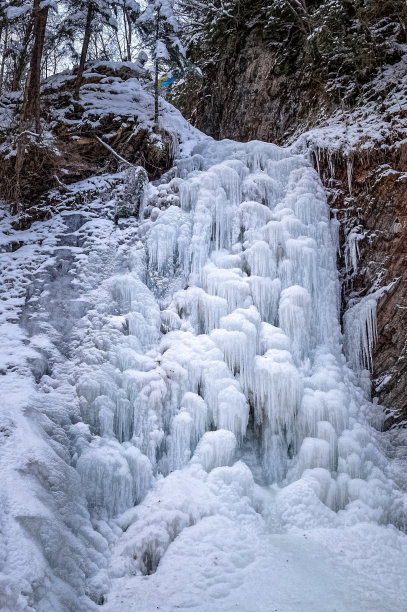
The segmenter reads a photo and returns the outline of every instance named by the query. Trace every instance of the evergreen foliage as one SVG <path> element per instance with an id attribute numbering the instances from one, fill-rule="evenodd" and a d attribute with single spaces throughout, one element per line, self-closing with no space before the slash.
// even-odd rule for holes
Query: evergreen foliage
<path id="1" fill-rule="evenodd" d="M 162 68 L 169 68 L 178 67 L 183 69 L 185 62 L 185 52 L 178 36 L 179 25 L 174 13 L 174 0 L 149 0 L 145 9 L 137 22 L 144 46 L 150 50 L 155 67 L 155 122 L 156 130 L 158 130 L 159 109 L 158 98 L 158 83 L 159 73 Z"/>
<path id="2" fill-rule="evenodd" d="M 227 56 L 232 56 L 244 47 L 250 38 L 276 50 L 273 74 L 291 76 L 301 70 L 303 81 L 327 87 L 328 92 L 335 97 L 352 101 L 362 85 L 368 81 L 379 67 L 385 63 L 398 61 L 402 54 L 401 44 L 406 43 L 407 5 L 404 0 L 307 0 L 275 0 L 266 4 L 258 0 L 215 0 L 207 4 L 200 0 L 179 0 L 179 8 L 185 20 L 189 22 L 184 35 L 188 53 L 201 66 Z"/>
<path id="3" fill-rule="evenodd" d="M 174 13 L 174 4 L 173 0 L 150 0 L 146 8 L 137 21 L 142 37 L 144 46 L 150 50 L 155 63 L 157 61 L 167 67 L 179 66 L 181 69 L 184 65 L 184 60 L 185 54 L 184 49 L 178 37 L 179 25 Z"/>

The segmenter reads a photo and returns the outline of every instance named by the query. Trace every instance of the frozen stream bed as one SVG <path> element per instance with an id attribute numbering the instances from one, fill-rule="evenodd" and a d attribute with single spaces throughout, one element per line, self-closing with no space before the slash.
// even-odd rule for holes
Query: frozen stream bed
<path id="1" fill-rule="evenodd" d="M 56 612 L 101 609 L 123 611 L 175 610 L 265 612 L 391 612 L 407 608 L 407 539 L 404 534 L 406 510 L 400 462 L 392 463 L 388 437 L 380 433 L 380 409 L 369 401 L 369 380 L 365 370 L 375 336 L 374 305 L 356 309 L 345 342 L 339 324 L 340 291 L 336 266 L 338 223 L 331 219 L 322 184 L 306 156 L 265 143 L 216 142 L 202 137 L 163 179 L 138 197 L 139 217 L 113 222 L 117 201 L 132 197 L 130 172 L 86 181 L 71 188 L 72 197 L 80 192 L 83 203 L 77 210 L 67 210 L 25 232 L 13 230 L 5 213 L 2 222 L 2 299 L 0 308 L 2 401 L 0 417 L 0 609 Z"/>

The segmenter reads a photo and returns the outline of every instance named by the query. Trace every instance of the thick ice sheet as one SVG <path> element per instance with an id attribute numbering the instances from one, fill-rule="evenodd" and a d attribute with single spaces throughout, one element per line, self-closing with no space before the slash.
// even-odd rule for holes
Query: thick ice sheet
<path id="1" fill-rule="evenodd" d="M 7 402 L 1 416 L 9 430 L 0 454 L 9 483 L 2 509 L 7 538 L 0 563 L 4 610 L 87 610 L 103 602 L 107 610 L 185 610 L 388 611 L 407 607 L 407 590 L 403 577 L 407 570 L 404 493 L 393 482 L 393 467 L 382 448 L 381 436 L 369 423 L 378 421 L 378 409 L 367 400 L 366 373 L 357 371 L 368 358 L 375 335 L 372 309 L 356 309 L 348 317 L 347 351 L 355 353 L 352 371 L 344 358 L 338 315 L 339 289 L 336 267 L 336 225 L 331 223 L 322 184 L 306 157 L 265 143 L 218 142 L 199 137 L 191 157 L 184 157 L 157 186 L 150 185 L 144 219 L 113 223 L 115 198 L 121 195 L 105 185 L 99 197 L 76 213 L 63 213 L 45 224 L 36 224 L 24 238 L 25 247 L 1 254 L 14 291 L 2 308 L 7 350 L 2 352 L 2 366 L 7 372 Z M 3 239 L 6 247 L 23 236 L 8 229 Z"/>

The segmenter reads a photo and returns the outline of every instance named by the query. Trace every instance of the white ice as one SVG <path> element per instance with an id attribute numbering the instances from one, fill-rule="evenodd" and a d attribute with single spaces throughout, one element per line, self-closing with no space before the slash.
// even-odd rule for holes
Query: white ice
<path id="1" fill-rule="evenodd" d="M 25 438 L 34 450 L 24 450 L 24 460 L 4 452 L 8 474 L 18 474 L 15 492 L 9 483 L 8 502 L 13 508 L 3 513 L 15 542 L 7 542 L 0 562 L 3 609 L 52 611 L 93 609 L 98 602 L 108 611 L 157 610 L 320 612 L 389 612 L 407 607 L 405 513 L 405 495 L 393 479 L 393 468 L 382 447 L 380 433 L 369 424 L 378 417 L 356 370 L 371 364 L 371 348 L 375 338 L 375 299 L 362 301 L 346 314 L 346 361 L 338 315 L 339 284 L 336 268 L 336 221 L 332 223 L 321 182 L 306 157 L 267 143 L 217 142 L 201 137 L 190 157 L 179 160 L 168 184 L 150 185 L 144 219 L 114 222 L 100 216 L 107 203 L 88 207 L 79 228 L 67 231 L 68 217 L 59 216 L 49 227 L 79 244 L 69 248 L 49 243 L 48 260 L 40 258 L 43 235 L 33 236 L 38 267 L 22 316 L 25 333 L 4 327 L 11 346 L 30 345 L 20 372 L 34 371 L 39 382 L 26 383 L 17 405 L 21 419 L 17 446 L 23 450 Z M 25 481 L 30 487 L 33 522 L 22 499 Z M 58 547 L 63 542 L 65 558 L 75 570 L 69 579 Z M 25 253 L 6 254 L 13 267 Z M 10 404 L 7 414 L 16 427 Z M 28 270 L 28 256 L 19 265 Z M 7 370 L 10 356 L 2 356 Z"/>

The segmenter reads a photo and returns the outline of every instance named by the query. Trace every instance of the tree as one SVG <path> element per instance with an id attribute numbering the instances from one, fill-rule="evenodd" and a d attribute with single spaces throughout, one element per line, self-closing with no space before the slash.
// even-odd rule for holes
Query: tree
<path id="1" fill-rule="evenodd" d="M 20 89 L 24 73 L 27 66 L 29 55 L 29 46 L 32 35 L 33 27 L 33 20 L 31 19 L 25 21 L 25 23 L 21 29 L 21 42 L 15 51 L 15 55 L 14 72 L 11 87 L 12 92 Z"/>
<path id="2" fill-rule="evenodd" d="M 18 136 L 15 170 L 16 177 L 15 186 L 15 198 L 18 199 L 20 195 L 20 182 L 24 161 L 28 133 L 30 132 L 31 124 L 34 123 L 35 129 L 35 138 L 39 138 L 42 132 L 41 125 L 40 90 L 41 82 L 41 63 L 46 30 L 48 15 L 50 7 L 57 8 L 52 0 L 33 0 L 31 18 L 32 22 L 33 40 L 29 71 L 25 87 L 23 103 L 20 119 L 20 126 L 21 132 Z"/>
<path id="3" fill-rule="evenodd" d="M 75 100 L 79 100 L 80 86 L 82 81 L 85 64 L 88 51 L 91 32 L 94 9 L 95 8 L 93 2 L 88 2 L 88 5 L 86 13 L 86 18 L 84 34 L 80 59 L 78 68 L 73 97 Z"/>
<path id="4" fill-rule="evenodd" d="M 279 77 L 283 74 L 290 79 L 294 74 L 299 80 L 297 85 L 305 90 L 311 88 L 327 98 L 327 103 L 345 102 L 352 105 L 365 85 L 379 67 L 388 62 L 393 63 L 400 60 L 407 37 L 407 5 L 405 0 L 303 0 L 275 0 L 268 2 L 256 0 L 176 0 L 181 17 L 186 24 L 182 31 L 182 40 L 192 61 L 202 68 L 213 66 L 215 61 L 238 56 L 245 49 L 248 39 L 254 44 L 262 45 L 275 51 L 275 58 L 269 74 Z"/>
<path id="5" fill-rule="evenodd" d="M 140 17 L 137 22 L 142 38 L 144 45 L 150 50 L 155 68 L 155 76 L 154 97 L 155 101 L 154 112 L 154 122 L 156 131 L 158 130 L 159 110 L 158 93 L 158 84 L 159 72 L 162 66 L 169 68 L 177 67 L 183 70 L 186 62 L 184 49 L 178 37 L 179 25 L 174 13 L 174 0 L 149 0 L 146 8 Z"/>
<path id="6" fill-rule="evenodd" d="M 117 30 L 117 22 L 115 15 L 119 9 L 123 12 L 123 17 L 126 45 L 127 59 L 131 60 L 131 36 L 132 28 L 140 14 L 140 8 L 138 3 L 133 0 L 70 0 L 69 5 L 71 9 L 72 13 L 68 18 L 68 31 L 73 35 L 79 29 L 83 29 L 84 33 L 73 97 L 75 100 L 79 100 L 79 94 L 90 43 L 92 32 L 103 29 L 104 25 Z M 118 42 L 119 51 L 120 53 L 120 45 Z"/>
<path id="7" fill-rule="evenodd" d="M 41 135 L 40 104 L 41 63 L 48 15 L 50 7 L 56 8 L 55 3 L 51 0 L 34 0 L 32 11 L 32 25 L 34 41 L 31 53 L 30 67 L 25 89 L 23 108 L 21 118 L 21 124 L 34 120 L 36 133 Z"/>
<path id="8" fill-rule="evenodd" d="M 23 0 L 0 0 L 0 33 L 1 49 L 0 54 L 1 58 L 0 65 L 0 94 L 5 90 L 10 89 L 13 91 L 17 90 L 20 86 L 23 74 L 27 67 L 30 54 L 31 47 L 30 43 L 32 35 L 33 23 L 33 15 L 32 6 Z"/>
<path id="9" fill-rule="evenodd" d="M 132 61 L 132 49 L 133 31 L 141 12 L 139 3 L 134 0 L 117 0 L 115 11 L 116 17 L 119 23 L 118 13 L 121 13 L 122 19 L 119 26 L 116 31 L 117 37 L 117 44 L 121 61 Z M 121 31 L 124 39 L 123 43 L 124 49 L 124 54 L 122 51 L 119 35 L 119 30 Z"/>
<path id="10" fill-rule="evenodd" d="M 1 3 L 0 8 L 1 25 L 0 26 L 0 42 L 3 37 L 3 45 L 1 61 L 0 68 L 0 94 L 2 93 L 3 87 L 5 67 L 8 50 L 9 26 L 9 22 L 6 15 L 4 3 Z"/>
<path id="11" fill-rule="evenodd" d="M 68 0 L 68 14 L 63 26 L 64 31 L 67 36 L 74 38 L 77 31 L 83 31 L 83 36 L 79 61 L 73 96 L 75 100 L 79 99 L 80 86 L 82 82 L 85 65 L 88 53 L 90 40 L 92 31 L 105 25 L 116 27 L 116 22 L 112 10 L 113 2 L 106 0 Z"/>

